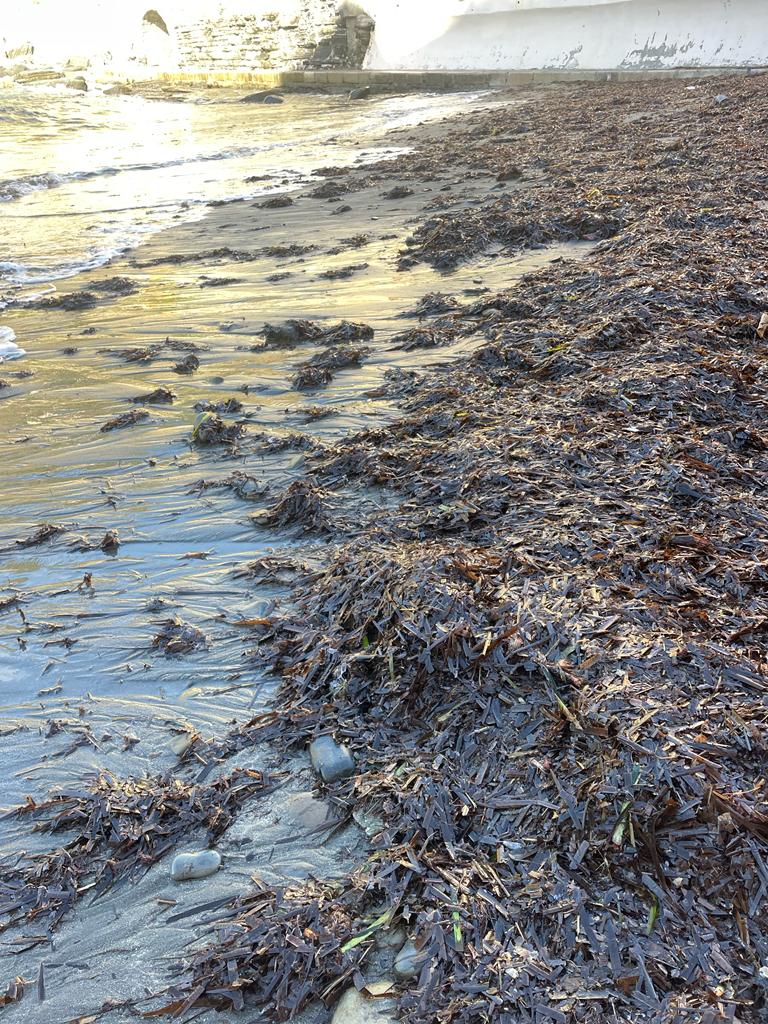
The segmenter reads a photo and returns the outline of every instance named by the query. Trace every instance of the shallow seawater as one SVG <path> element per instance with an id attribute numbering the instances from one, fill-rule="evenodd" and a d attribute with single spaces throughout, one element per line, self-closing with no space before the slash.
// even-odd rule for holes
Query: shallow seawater
<path id="1" fill-rule="evenodd" d="M 17 286 L 47 282 L 101 264 L 181 217 L 186 220 L 202 217 L 208 202 L 259 195 L 300 186 L 317 167 L 372 162 L 401 151 L 403 147 L 382 145 L 378 138 L 387 130 L 443 117 L 475 103 L 478 94 L 383 96 L 363 103 L 347 102 L 346 96 L 287 95 L 281 105 L 241 103 L 241 91 L 208 89 L 185 95 L 185 102 L 136 96 L 109 96 L 97 89 L 79 94 L 62 86 L 34 87 L 0 86 L 0 296 Z"/>

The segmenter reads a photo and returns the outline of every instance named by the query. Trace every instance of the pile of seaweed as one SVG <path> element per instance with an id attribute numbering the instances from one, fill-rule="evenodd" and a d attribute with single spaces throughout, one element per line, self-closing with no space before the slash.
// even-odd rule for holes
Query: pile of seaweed
<path id="1" fill-rule="evenodd" d="M 297 746 L 328 730 L 356 756 L 356 776 L 330 787 L 337 808 L 376 823 L 369 860 L 340 886 L 311 885 L 246 894 L 224 911 L 215 936 L 189 959 L 167 1009 L 252 1004 L 283 1020 L 313 998 L 335 1001 L 345 977 L 361 988 L 365 961 L 381 923 L 403 923 L 422 952 L 420 973 L 400 991 L 400 1014 L 405 1021 L 756 1021 L 768 1013 L 768 941 L 760 924 L 768 891 L 768 789 L 766 785 L 768 662 L 768 441 L 766 393 L 768 345 L 759 325 L 768 303 L 765 239 L 763 134 L 768 121 L 766 77 L 695 84 L 594 85 L 545 95 L 534 104 L 474 115 L 436 151 L 438 161 L 474 140 L 474 162 L 501 175 L 512 161 L 558 183 L 493 204 L 469 220 L 473 236 L 417 229 L 414 250 L 435 263 L 476 247 L 474 234 L 490 224 L 489 237 L 518 240 L 519 207 L 536 207 L 532 224 L 562 224 L 546 237 L 614 236 L 581 261 L 559 261 L 509 291 L 467 306 L 442 303 L 440 327 L 477 336 L 472 357 L 420 376 L 403 394 L 404 417 L 389 427 L 363 432 L 309 457 L 305 490 L 319 488 L 380 486 L 394 498 L 351 540 L 330 548 L 324 566 L 300 570 L 292 607 L 274 618 L 263 656 L 283 677 L 278 710 L 233 731 L 217 751 L 221 756 L 264 737 Z M 561 220 L 563 186 L 577 193 L 568 210 L 596 209 L 602 218 Z M 427 172 L 406 155 L 395 169 L 404 177 Z"/>

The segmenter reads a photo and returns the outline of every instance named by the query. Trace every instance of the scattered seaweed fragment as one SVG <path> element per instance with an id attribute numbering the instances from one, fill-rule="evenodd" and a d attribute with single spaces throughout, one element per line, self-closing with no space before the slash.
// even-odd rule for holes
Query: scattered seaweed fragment
<path id="1" fill-rule="evenodd" d="M 171 389 L 161 386 L 149 392 L 133 397 L 131 401 L 137 404 L 172 404 L 176 399 L 177 395 Z"/>
<path id="2" fill-rule="evenodd" d="M 203 631 L 175 616 L 162 622 L 158 633 L 153 637 L 151 646 L 161 650 L 167 654 L 176 654 L 187 653 L 207 645 L 207 639 Z"/>
<path id="3" fill-rule="evenodd" d="M 207 446 L 222 444 L 233 444 L 245 433 L 245 426 L 239 422 L 233 423 L 226 423 L 217 413 L 205 411 L 199 413 L 196 418 L 192 433 L 192 442 L 198 445 Z"/>
<path id="4" fill-rule="evenodd" d="M 121 778 L 106 771 L 39 802 L 30 797 L 25 804 L 6 812 L 6 816 L 30 820 L 39 832 L 75 834 L 49 853 L 21 855 L 3 866 L 4 905 L 0 909 L 0 931 L 19 923 L 35 924 L 41 942 L 49 942 L 45 931 L 52 931 L 86 891 L 91 899 L 121 884 L 138 878 L 193 831 L 204 827 L 210 844 L 222 834 L 245 799 L 270 789 L 270 782 L 260 771 L 240 770 L 205 785 L 193 785 L 173 777 Z"/>
<path id="5" fill-rule="evenodd" d="M 299 480 L 289 485 L 269 508 L 253 516 L 253 521 L 258 525 L 264 527 L 280 527 L 299 526 L 305 532 L 323 532 L 329 529 L 328 510 L 328 495 L 308 481 Z"/>
<path id="6" fill-rule="evenodd" d="M 105 433 L 135 425 L 148 419 L 150 414 L 145 410 L 141 409 L 137 409 L 122 413 L 105 422 L 100 428 L 100 433 Z"/>

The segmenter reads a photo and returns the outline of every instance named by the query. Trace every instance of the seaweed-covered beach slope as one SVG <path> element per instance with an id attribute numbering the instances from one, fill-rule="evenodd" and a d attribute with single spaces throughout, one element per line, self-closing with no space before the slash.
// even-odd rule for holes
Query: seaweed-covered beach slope
<path id="1" fill-rule="evenodd" d="M 110 406 L 98 405 L 77 439 L 162 459 L 162 500 L 184 509 L 162 551 L 204 564 L 215 597 L 196 607 L 187 576 L 165 576 L 170 604 L 151 602 L 130 633 L 121 598 L 108 619 L 114 638 L 163 663 L 143 684 L 169 715 L 177 675 L 217 714 L 130 732 L 99 719 L 65 676 L 62 757 L 87 742 L 100 776 L 82 781 L 77 761 L 66 760 L 65 789 L 29 799 L 2 820 L 15 826 L 2 884 L 8 1020 L 124 1024 L 135 1018 L 304 1024 L 759 1024 L 768 1016 L 768 77 L 523 89 L 466 115 L 389 137 L 413 149 L 370 167 L 322 168 L 324 182 L 288 204 L 217 206 L 202 223 L 181 225 L 109 273 L 136 276 L 140 292 L 114 300 L 114 313 L 87 273 L 76 282 L 90 309 L 48 305 L 16 311 L 19 325 L 77 332 L 83 360 L 108 382 Z M 56 586 L 44 601 L 63 600 L 76 589 L 109 594 L 104 558 L 130 558 L 132 519 L 79 517 L 86 540 L 60 554 L 68 532 L 61 515 L 10 542 L 66 566 L 69 590 Z M 223 870 L 199 889 L 169 879 L 167 858 L 190 844 L 217 847 Z M 15 591 L 2 601 L 31 650 L 60 607 Z M 330 733 L 355 759 L 312 794 L 306 746 Z M 269 712 L 264 697 L 229 706 L 216 693 L 262 686 L 266 669 L 280 682 Z M 67 664 L 87 679 L 93 655 L 88 635 L 64 636 Z M 179 333 L 183 322 L 141 323 L 138 302 L 203 325 L 197 333 Z M 126 416 L 119 397 L 151 406 L 148 417 Z M 8 371 L 8 402 L 30 386 Z M 175 431 L 172 442 L 152 423 L 166 413 Z M 16 740 L 33 749 L 39 726 Z"/>
<path id="2" fill-rule="evenodd" d="M 407 259 L 453 262 L 482 241 L 616 234 L 582 262 L 558 262 L 512 289 L 465 306 L 424 302 L 425 325 L 479 333 L 485 340 L 471 357 L 406 382 L 402 418 L 387 428 L 357 433 L 308 461 L 308 484 L 326 492 L 353 482 L 380 487 L 392 498 L 353 542 L 336 545 L 323 568 L 301 578 L 270 657 L 283 675 L 279 717 L 255 720 L 225 741 L 230 750 L 270 734 L 296 745 L 329 728 L 355 752 L 357 776 L 331 788 L 341 807 L 379 817 L 370 861 L 341 888 L 311 888 L 233 903 L 214 942 L 194 955 L 179 998 L 226 1007 L 253 1000 L 280 1017 L 323 992 L 333 1002 L 343 976 L 358 982 L 382 916 L 405 923 L 422 952 L 418 974 L 402 986 L 399 1011 L 406 1021 L 764 1021 L 768 952 L 763 926 L 768 879 L 768 795 L 766 785 L 768 427 L 765 394 L 768 341 L 758 323 L 768 306 L 765 133 L 768 123 L 767 79 L 702 85 L 594 86 L 543 95 L 536 104 L 482 114 L 444 141 L 443 159 L 472 147 L 478 164 L 503 176 L 505 160 L 540 171 L 544 181 L 456 216 L 439 215 L 415 230 Z"/>

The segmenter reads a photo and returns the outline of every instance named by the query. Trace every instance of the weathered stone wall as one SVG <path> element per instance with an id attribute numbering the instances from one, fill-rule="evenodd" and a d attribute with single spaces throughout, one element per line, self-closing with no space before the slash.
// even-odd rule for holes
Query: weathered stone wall
<path id="1" fill-rule="evenodd" d="M 124 73 L 145 74 L 186 70 L 230 73 L 266 69 L 360 67 L 367 51 L 373 22 L 353 0 L 119 0 L 74 0 L 66 4 L 59 0 L 24 0 L 12 10 L 0 3 L 0 63 L 20 61 L 29 65 L 59 65 L 71 60 Z"/>
<path id="2" fill-rule="evenodd" d="M 360 67 L 365 56 L 372 27 L 371 19 L 334 0 L 303 0 L 293 11 L 267 10 L 256 13 L 244 13 L 207 18 L 188 24 L 180 24 L 176 30 L 176 40 L 180 67 L 212 71 L 244 71 L 257 68 L 299 69 L 305 67 Z"/>

